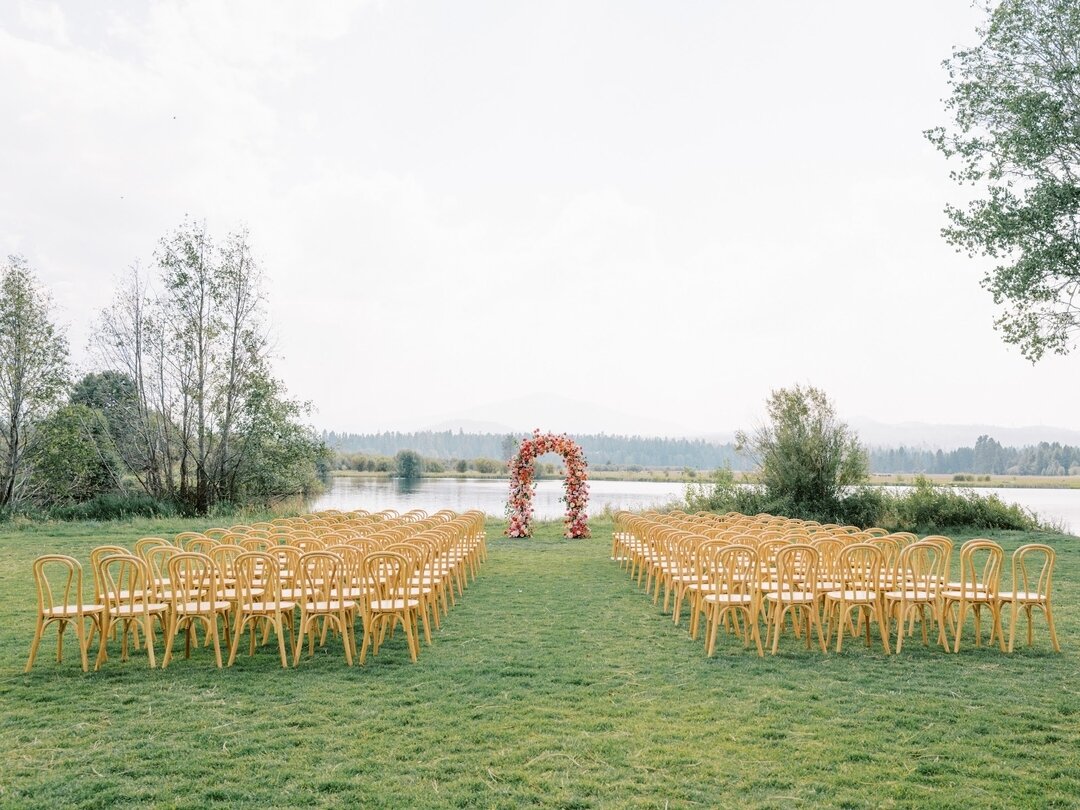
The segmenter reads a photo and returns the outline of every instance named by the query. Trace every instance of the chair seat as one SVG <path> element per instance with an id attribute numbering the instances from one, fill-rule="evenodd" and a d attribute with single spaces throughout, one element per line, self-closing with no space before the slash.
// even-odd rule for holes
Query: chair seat
<path id="1" fill-rule="evenodd" d="M 857 590 L 831 590 L 827 592 L 828 599 L 836 600 L 866 602 L 873 601 L 877 595 L 877 591 Z"/>
<path id="2" fill-rule="evenodd" d="M 817 595 L 806 591 L 774 591 L 767 593 L 766 598 L 771 601 L 782 602 L 792 604 L 809 604 L 817 601 Z"/>
<path id="3" fill-rule="evenodd" d="M 229 610 L 232 604 L 228 601 L 216 601 L 205 601 L 178 603 L 175 607 L 176 613 L 205 613 L 223 611 Z"/>
<path id="4" fill-rule="evenodd" d="M 349 611 L 355 609 L 357 605 L 354 601 L 347 599 L 333 599 L 335 600 L 308 602 L 303 605 L 304 610 L 308 612 L 315 613 L 337 612 L 342 610 Z"/>
<path id="5" fill-rule="evenodd" d="M 930 591 L 922 589 L 920 590 L 888 591 L 884 595 L 886 599 L 896 601 L 904 600 L 913 601 L 919 600 L 924 601 L 936 600 L 938 595 L 936 591 Z"/>
<path id="6" fill-rule="evenodd" d="M 268 613 L 280 611 L 287 612 L 292 611 L 295 607 L 296 603 L 294 601 L 282 600 L 276 602 L 270 601 L 246 603 L 240 606 L 240 611 L 246 613 Z"/>
<path id="7" fill-rule="evenodd" d="M 705 602 L 725 604 L 750 604 L 754 598 L 752 594 L 738 593 L 715 592 L 704 595 Z"/>
<path id="8" fill-rule="evenodd" d="M 1047 597 L 1036 592 L 1024 592 L 1022 591 L 1014 593 L 1005 591 L 1007 592 L 999 592 L 998 597 L 1001 601 L 1034 602 L 1040 602 L 1047 601 Z"/>
<path id="9" fill-rule="evenodd" d="M 372 600 L 369 604 L 369 608 L 373 611 L 394 611 L 415 608 L 419 606 L 419 601 L 415 599 L 409 599 L 405 600 L 399 599 L 393 599 L 391 600 Z"/>
<path id="10" fill-rule="evenodd" d="M 48 608 L 43 612 L 45 616 L 51 618 L 57 618 L 76 617 L 80 610 L 85 615 L 95 614 L 103 611 L 105 607 L 99 604 L 88 604 L 86 605 L 72 605 L 56 606 Z"/>
<path id="11" fill-rule="evenodd" d="M 120 605 L 110 609 L 111 615 L 123 617 L 158 613 L 168 611 L 168 605 L 163 603 L 145 603 L 138 605 Z"/>
<path id="12" fill-rule="evenodd" d="M 962 599 L 970 601 L 990 601 L 991 599 L 989 592 L 980 589 L 970 590 L 962 590 L 958 588 L 956 589 L 945 589 L 940 593 L 944 598 L 957 600 Z"/>

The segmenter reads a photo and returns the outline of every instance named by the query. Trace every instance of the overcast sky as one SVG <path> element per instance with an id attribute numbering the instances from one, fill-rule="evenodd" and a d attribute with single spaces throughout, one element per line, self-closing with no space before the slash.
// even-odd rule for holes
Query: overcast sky
<path id="1" fill-rule="evenodd" d="M 119 277 L 136 259 L 149 264 L 157 241 L 189 216 L 219 235 L 245 224 L 265 270 L 280 373 L 293 396 L 315 403 L 314 424 L 325 429 L 410 429 L 465 416 L 560 430 L 595 429 L 596 414 L 609 414 L 611 431 L 722 432 L 757 422 L 770 389 L 806 381 L 828 390 L 842 416 L 854 419 L 1080 427 L 1080 354 L 1030 365 L 993 331 L 994 305 L 978 284 L 985 265 L 955 253 L 940 237 L 945 201 L 959 199 L 945 162 L 922 137 L 922 130 L 945 121 L 943 59 L 954 45 L 972 43 L 978 15 L 966 0 L 742 2 L 326 2 L 102 2 L 5 2 L 0 11 L 0 253 L 23 253 L 54 296 L 78 362 L 87 368 L 86 338 Z M 528 410 L 562 396 L 550 417 Z"/>

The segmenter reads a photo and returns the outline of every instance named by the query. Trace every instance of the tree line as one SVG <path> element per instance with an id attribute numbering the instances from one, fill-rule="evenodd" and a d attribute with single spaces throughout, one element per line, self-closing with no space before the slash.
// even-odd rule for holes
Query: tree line
<path id="1" fill-rule="evenodd" d="M 323 432 L 322 438 L 335 453 L 334 468 L 394 473 L 396 455 L 403 450 L 412 450 L 422 457 L 424 472 L 469 471 L 494 472 L 493 465 L 502 468 L 523 437 L 492 433 L 471 433 L 448 431 L 357 433 Z M 983 435 L 971 446 L 947 450 L 910 447 L 878 447 L 867 449 L 869 472 L 881 474 L 922 474 L 1080 475 L 1080 448 L 1055 442 L 1022 447 L 1005 447 L 990 436 Z M 724 468 L 746 472 L 755 468 L 754 460 L 739 452 L 735 443 L 711 443 L 701 439 L 650 438 L 600 434 L 584 434 L 571 437 L 581 445 L 592 468 L 603 469 L 667 468 L 704 470 Z"/>
<path id="2" fill-rule="evenodd" d="M 875 448 L 870 451 L 870 464 L 872 471 L 880 473 L 961 473 L 1015 475 L 1043 475 L 1047 476 L 1080 475 L 1080 447 L 1045 442 L 1026 447 L 1006 447 L 987 435 L 979 436 L 975 446 L 957 448 L 949 451 L 901 447 L 897 448 Z"/>
<path id="3" fill-rule="evenodd" d="M 136 264 L 119 283 L 112 302 L 99 314 L 90 344 L 95 370 L 74 379 L 66 337 L 53 321 L 51 298 L 22 257 L 9 257 L 0 282 L 0 509 L 56 508 L 108 497 L 127 498 L 186 514 L 206 514 L 218 508 L 273 501 L 313 490 L 319 470 L 328 467 L 329 452 L 305 421 L 310 408 L 290 398 L 272 370 L 261 269 L 243 229 L 216 241 L 204 226 L 188 222 L 160 240 L 149 272 Z"/>
<path id="4" fill-rule="evenodd" d="M 750 469 L 748 462 L 736 453 L 733 443 L 718 444 L 699 439 L 629 436 L 601 434 L 577 434 L 570 437 L 581 446 L 593 467 L 657 467 L 711 469 L 727 466 L 737 470 Z M 393 456 L 402 449 L 414 450 L 425 458 L 443 461 L 469 459 L 496 459 L 503 462 L 509 459 L 525 435 L 474 433 L 446 430 L 438 431 L 359 433 L 323 431 L 322 438 L 329 448 L 344 454 L 356 453 L 372 456 Z"/>

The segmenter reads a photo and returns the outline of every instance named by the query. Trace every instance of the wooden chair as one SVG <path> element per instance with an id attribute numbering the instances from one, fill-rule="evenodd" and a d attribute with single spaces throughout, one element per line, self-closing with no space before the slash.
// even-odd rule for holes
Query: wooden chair
<path id="1" fill-rule="evenodd" d="M 364 562 L 365 579 L 371 584 L 370 594 L 362 601 L 363 641 L 358 662 L 363 665 L 368 648 L 377 656 L 380 645 L 388 630 L 401 623 L 406 637 L 411 659 L 416 662 L 419 650 L 417 621 L 420 605 L 419 599 L 410 596 L 410 562 L 404 555 L 386 551 L 366 555 Z"/>
<path id="2" fill-rule="evenodd" d="M 958 654 L 967 610 L 972 609 L 974 616 L 976 647 L 981 645 L 981 611 L 984 606 L 991 611 L 992 625 L 990 643 L 997 636 L 1002 652 L 1006 650 L 1001 625 L 999 591 L 999 582 L 1004 553 L 997 543 L 984 539 L 974 539 L 963 543 L 960 552 L 960 580 L 956 583 L 949 583 L 942 592 L 942 614 L 946 628 L 951 626 L 954 631 L 953 652 Z M 954 607 L 957 611 L 955 621 L 951 615 Z"/>
<path id="3" fill-rule="evenodd" d="M 797 620 L 803 623 L 807 648 L 811 645 L 811 630 L 815 629 L 823 653 L 827 651 L 821 625 L 820 607 L 821 595 L 817 586 L 817 572 L 819 557 L 816 547 L 808 544 L 788 544 L 776 552 L 776 572 L 775 590 L 766 593 L 765 601 L 768 606 L 767 621 L 767 631 L 771 636 L 773 654 L 777 654 L 780 634 L 783 630 L 785 616 L 790 612 L 792 616 L 793 628 L 797 628 Z"/>
<path id="4" fill-rule="evenodd" d="M 99 562 L 100 579 L 104 588 L 103 634 L 94 670 L 98 670 L 107 658 L 107 641 L 113 626 L 118 627 L 121 638 L 121 660 L 126 662 L 128 655 L 128 636 L 137 626 L 143 630 L 150 668 L 156 667 L 153 623 L 156 618 L 165 629 L 168 605 L 157 598 L 149 565 L 139 557 L 131 554 L 119 554 L 106 557 Z"/>
<path id="5" fill-rule="evenodd" d="M 173 555 L 168 562 L 171 610 L 168 615 L 165 651 L 162 663 L 163 670 L 170 663 L 176 634 L 182 629 L 185 634 L 185 658 L 190 658 L 195 622 L 201 623 L 214 647 L 217 668 L 223 667 L 217 620 L 223 619 L 226 632 L 226 643 L 230 642 L 228 616 L 232 604 L 221 597 L 223 585 L 219 571 L 211 557 L 197 552 L 184 552 Z"/>
<path id="6" fill-rule="evenodd" d="M 1042 610 L 1047 622 L 1052 646 L 1055 652 L 1060 652 L 1060 646 L 1057 638 L 1051 603 L 1051 588 L 1056 554 L 1053 548 L 1044 544 L 1027 544 L 1019 547 L 1012 555 L 1012 590 L 998 593 L 1001 608 L 1007 603 L 1010 607 L 1010 629 L 1007 652 L 1013 653 L 1019 609 L 1023 608 L 1027 621 L 1027 646 L 1033 646 L 1033 609 L 1038 608 Z"/>
<path id="7" fill-rule="evenodd" d="M 943 623 L 940 592 L 944 585 L 946 578 L 943 567 L 946 561 L 946 553 L 942 545 L 931 541 L 915 543 L 904 547 L 901 551 L 892 588 L 884 593 L 886 618 L 895 617 L 897 625 L 895 647 L 897 654 L 901 652 L 904 638 L 912 632 L 915 618 L 919 618 L 924 646 L 928 645 L 927 610 L 930 614 L 931 626 L 937 625 L 940 642 L 943 631 Z"/>
<path id="8" fill-rule="evenodd" d="M 308 637 L 309 658 L 314 655 L 315 634 L 320 620 L 324 629 L 322 637 L 326 638 L 325 628 L 329 627 L 337 630 L 342 637 L 347 663 L 351 666 L 353 662 L 353 650 L 355 646 L 355 618 L 358 603 L 345 597 L 346 568 L 345 561 L 340 555 L 325 551 L 312 551 L 302 554 L 299 565 L 300 607 L 299 641 L 294 652 L 294 666 L 298 665 L 304 636 Z"/>
<path id="9" fill-rule="evenodd" d="M 73 625 L 80 653 L 83 672 L 88 671 L 88 651 L 95 631 L 102 634 L 104 605 L 83 603 L 82 567 L 74 558 L 65 555 L 53 554 L 39 557 L 34 562 L 32 568 L 37 593 L 38 611 L 34 637 L 24 672 L 29 672 L 34 664 L 42 637 L 47 626 L 55 623 L 57 627 L 57 663 L 62 662 L 64 632 L 68 624 Z M 92 620 L 88 635 L 86 626 L 86 618 Z"/>
<path id="10" fill-rule="evenodd" d="M 757 586 L 759 563 L 757 551 L 749 546 L 735 545 L 726 545 L 709 549 L 707 563 L 708 579 L 717 586 L 703 593 L 702 598 L 706 615 L 706 654 L 711 657 L 714 653 L 717 634 L 720 624 L 732 613 L 736 614 L 736 628 L 739 615 L 744 619 L 743 632 L 744 647 L 748 647 L 752 638 L 756 644 L 759 656 L 763 656 L 763 647 L 759 628 L 760 592 Z"/>
<path id="11" fill-rule="evenodd" d="M 845 627 L 849 622 L 852 611 L 857 611 L 862 614 L 865 621 L 866 645 L 871 646 L 871 619 L 877 622 L 885 653 L 889 654 L 889 628 L 884 611 L 884 600 L 879 597 L 885 558 L 880 544 L 870 543 L 859 543 L 846 546 L 841 550 L 838 561 L 840 588 L 826 592 L 824 596 L 824 612 L 829 618 L 829 633 L 831 634 L 833 618 L 837 621 L 836 652 L 841 652 Z"/>
<path id="12" fill-rule="evenodd" d="M 293 612 L 296 604 L 294 600 L 282 599 L 277 558 L 265 552 L 244 552 L 233 560 L 233 569 L 236 579 L 236 597 L 235 618 L 228 666 L 233 666 L 236 658 L 240 639 L 245 628 L 249 628 L 250 640 L 250 655 L 254 655 L 259 622 L 264 622 L 275 631 L 282 668 L 288 667 L 285 644 L 285 624 L 289 628 L 288 637 L 293 653 L 297 647 L 293 632 Z"/>

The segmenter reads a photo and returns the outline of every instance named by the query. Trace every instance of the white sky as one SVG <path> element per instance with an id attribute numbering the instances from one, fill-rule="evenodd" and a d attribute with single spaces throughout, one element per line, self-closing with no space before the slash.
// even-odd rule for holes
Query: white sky
<path id="1" fill-rule="evenodd" d="M 246 223 L 267 275 L 280 374 L 295 397 L 314 401 L 316 426 L 332 429 L 408 429 L 477 413 L 516 425 L 515 402 L 562 396 L 597 414 L 612 408 L 626 417 L 610 430 L 726 431 L 758 421 L 769 389 L 806 381 L 828 390 L 843 417 L 854 419 L 1080 427 L 1080 354 L 1029 365 L 992 330 L 994 306 L 979 286 L 982 265 L 952 251 L 939 236 L 944 202 L 958 199 L 945 163 L 920 132 L 945 120 L 943 59 L 954 45 L 972 42 L 977 15 L 966 0 L 742 2 L 327 2 L 111 2 L 3 3 L 0 16 L 0 253 L 22 252 L 52 291 L 80 363 L 93 319 L 111 297 L 117 278 L 136 258 L 148 264 L 158 239 L 191 215 L 219 235 Z M 582 429 L 563 413 L 544 430 Z"/>

